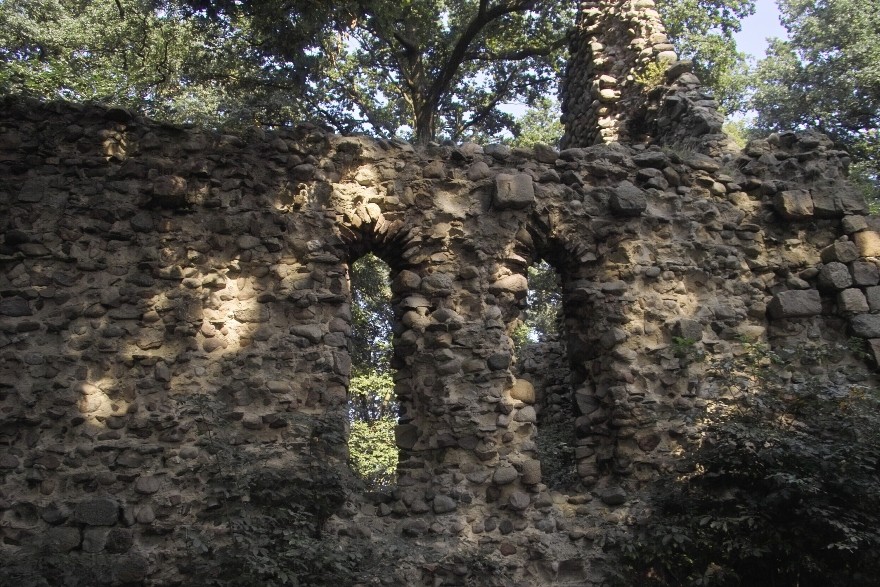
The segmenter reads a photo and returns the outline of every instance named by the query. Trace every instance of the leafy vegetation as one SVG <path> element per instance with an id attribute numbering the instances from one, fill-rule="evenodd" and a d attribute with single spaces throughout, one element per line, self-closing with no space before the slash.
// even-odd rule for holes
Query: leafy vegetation
<path id="1" fill-rule="evenodd" d="M 560 335 L 559 320 L 562 310 L 562 295 L 557 271 L 545 261 L 541 261 L 528 268 L 528 280 L 529 288 L 526 299 L 526 306 L 521 324 L 517 327 L 513 334 L 514 341 L 517 348 L 521 348 L 530 342 L 540 342 Z"/>
<path id="2" fill-rule="evenodd" d="M 760 344 L 744 344 L 744 352 L 735 359 L 714 365 L 711 372 L 717 383 L 728 387 L 731 399 L 709 411 L 703 424 L 702 442 L 679 470 L 687 472 L 656 486 L 664 489 L 653 515 L 642 521 L 637 539 L 620 542 L 628 570 L 618 577 L 622 584 L 669 586 L 693 585 L 874 586 L 880 567 L 880 444 L 877 391 L 854 382 L 836 384 L 791 373 L 804 372 L 813 364 L 831 368 L 848 349 L 803 347 L 776 354 Z"/>
<path id="3" fill-rule="evenodd" d="M 0 90 L 81 101 L 92 100 L 140 108 L 149 115 L 175 121 L 214 125 L 281 125 L 308 120 L 319 121 L 341 132 L 365 132 L 380 136 L 402 135 L 422 143 L 437 138 L 493 137 L 516 127 L 513 117 L 498 107 L 511 102 L 534 104 L 553 91 L 563 63 L 566 33 L 573 20 L 572 4 L 556 0 L 467 0 L 406 2 L 349 0 L 330 4 L 306 0 L 253 2 L 188 0 L 130 0 L 87 2 L 76 0 L 8 0 L 0 5 L 0 59 L 5 64 L 0 77 Z"/>
<path id="4" fill-rule="evenodd" d="M 564 131 L 560 118 L 561 114 L 559 101 L 544 97 L 534 106 L 528 109 L 521 118 L 517 120 L 517 132 L 510 144 L 515 147 L 531 147 L 538 143 L 554 147 L 558 147 Z"/>
<path id="5" fill-rule="evenodd" d="M 349 457 L 351 467 L 370 489 L 382 490 L 391 488 L 395 484 L 398 450 L 395 444 L 394 430 L 399 414 L 399 404 L 394 393 L 394 384 L 391 367 L 391 338 L 394 319 L 389 281 L 389 267 L 374 255 L 368 254 L 351 264 L 352 320 L 352 336 L 350 348 L 353 366 L 353 373 L 349 388 L 349 418 L 350 422 Z"/>
<path id="6" fill-rule="evenodd" d="M 763 131 L 792 130 L 809 127 L 818 129 L 848 148 L 854 157 L 853 176 L 875 194 L 880 193 L 880 67 L 880 0 L 779 0 L 782 22 L 788 33 L 788 41 L 774 40 L 756 70 L 756 90 L 752 105 L 758 111 L 757 127 Z"/>

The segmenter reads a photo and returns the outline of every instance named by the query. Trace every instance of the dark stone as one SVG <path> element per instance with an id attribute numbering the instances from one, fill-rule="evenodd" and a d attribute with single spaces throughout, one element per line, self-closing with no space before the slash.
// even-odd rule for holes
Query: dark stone
<path id="1" fill-rule="evenodd" d="M 829 290 L 842 290 L 852 286 L 852 277 L 848 267 L 842 263 L 838 262 L 830 262 L 821 267 L 818 277 L 818 284 L 820 289 Z"/>
<path id="2" fill-rule="evenodd" d="M 506 353 L 497 353 L 490 356 L 487 361 L 489 368 L 494 371 L 507 369 L 511 363 L 511 356 Z"/>
<path id="3" fill-rule="evenodd" d="M 776 295 L 772 300 L 768 306 L 768 312 L 771 317 L 776 319 L 780 319 L 815 316 L 822 313 L 821 297 L 817 290 L 809 289 L 811 290 L 794 290 L 782 292 Z"/>
<path id="4" fill-rule="evenodd" d="M 409 450 L 413 448 L 418 440 L 419 436 L 419 431 L 416 425 L 408 424 L 400 424 L 395 427 L 395 442 L 398 448 L 406 450 Z"/>
<path id="5" fill-rule="evenodd" d="M 434 513 L 439 514 L 448 513 L 454 511 L 457 507 L 455 500 L 445 495 L 437 495 L 433 501 L 433 509 Z"/>
<path id="6" fill-rule="evenodd" d="M 650 150 L 638 154 L 633 157 L 633 161 L 637 166 L 658 169 L 662 169 L 668 165 L 669 160 L 664 152 L 658 150 L 656 151 Z"/>
<path id="7" fill-rule="evenodd" d="M 33 314 L 33 312 L 28 301 L 20 297 L 13 297 L 0 300 L 0 315 L 15 317 L 29 316 Z"/>
<path id="8" fill-rule="evenodd" d="M 599 496 L 603 503 L 607 505 L 620 505 L 626 502 L 627 498 L 626 492 L 620 486 L 612 486 L 601 490 Z"/>
<path id="9" fill-rule="evenodd" d="M 814 207 L 812 198 L 809 191 L 803 190 L 789 190 L 778 193 L 774 198 L 773 202 L 775 210 L 785 219 L 794 220 L 806 219 L 814 216 Z"/>
<path id="10" fill-rule="evenodd" d="M 80 531 L 76 528 L 66 527 L 55 527 L 49 529 L 44 536 L 44 545 L 49 552 L 58 553 L 63 553 L 68 552 L 78 547 L 81 541 Z"/>
<path id="11" fill-rule="evenodd" d="M 641 215 L 647 208 L 647 199 L 644 192 L 628 181 L 623 181 L 619 186 L 612 191 L 609 201 L 609 205 L 612 212 L 618 216 L 629 217 L 633 217 Z"/>
<path id="12" fill-rule="evenodd" d="M 146 558 L 138 554 L 132 554 L 121 557 L 113 567 L 113 574 L 116 580 L 120 583 L 136 583 L 144 580 L 148 573 L 148 562 Z"/>
<path id="13" fill-rule="evenodd" d="M 853 335 L 861 338 L 872 339 L 880 338 L 880 314 L 860 314 L 850 318 L 850 324 Z"/>
<path id="14" fill-rule="evenodd" d="M 116 501 L 110 498 L 95 498 L 83 501 L 77 504 L 74 510 L 74 519 L 79 522 L 92 526 L 109 526 L 117 523 L 119 516 L 119 506 Z"/>

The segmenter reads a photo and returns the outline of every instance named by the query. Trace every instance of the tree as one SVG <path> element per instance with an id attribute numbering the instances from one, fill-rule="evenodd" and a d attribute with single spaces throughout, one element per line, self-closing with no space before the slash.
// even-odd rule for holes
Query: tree
<path id="1" fill-rule="evenodd" d="M 520 147 L 529 147 L 539 143 L 551 146 L 557 147 L 564 132 L 564 129 L 560 120 L 561 114 L 559 102 L 545 96 L 525 112 L 523 116 L 516 121 L 517 127 L 517 133 L 510 145 Z"/>
<path id="2" fill-rule="evenodd" d="M 788 41 L 774 40 L 756 71 L 756 89 L 752 104 L 758 112 L 757 126 L 766 131 L 793 130 L 808 127 L 816 128 L 847 147 L 859 164 L 857 168 L 876 186 L 880 186 L 880 0 L 779 0 L 782 22 L 788 32 Z"/>
<path id="3" fill-rule="evenodd" d="M 755 0 L 660 0 L 657 5 L 667 32 L 681 58 L 693 59 L 695 72 L 704 83 L 714 91 L 722 111 L 727 114 L 744 110 L 749 78 L 749 68 L 745 55 L 737 50 L 734 34 L 741 30 L 741 20 L 755 12 Z"/>
<path id="4" fill-rule="evenodd" d="M 395 445 L 394 430 L 399 412 L 399 404 L 395 395 L 390 359 L 392 351 L 391 340 L 394 319 L 389 281 L 389 267 L 374 255 L 368 254 L 351 264 L 352 328 L 350 351 L 352 359 L 352 376 L 349 388 L 349 417 L 350 421 L 349 452 L 352 469 L 373 489 L 389 488 L 393 484 L 396 474 L 398 452 Z"/>
<path id="5" fill-rule="evenodd" d="M 500 104 L 517 101 L 531 104 L 554 90 L 573 10 L 562 0 L 439 0 L 315 2 L 311 0 L 269 0 L 262 2 L 187 0 L 7 0 L 0 4 L 0 58 L 6 66 L 0 77 L 0 90 L 142 107 L 147 114 L 167 119 L 217 125 L 231 122 L 280 125 L 309 119 L 324 122 L 340 132 L 366 132 L 383 137 L 409 133 L 419 143 L 440 137 L 454 139 L 478 135 L 489 137 L 514 127 L 513 117 L 499 109 Z"/>
<path id="6" fill-rule="evenodd" d="M 359 1 L 336 4 L 336 19 L 343 12 L 350 21 L 325 48 L 326 54 L 315 82 L 319 83 L 334 112 L 328 113 L 328 122 L 340 130 L 359 130 L 386 137 L 408 132 L 420 144 L 439 137 L 455 140 L 474 134 L 492 136 L 513 127 L 513 118 L 497 107 L 505 102 L 520 101 L 531 104 L 555 89 L 556 76 L 561 69 L 566 35 L 574 14 L 568 3 L 556 0 L 431 0 L 399 2 L 395 0 Z M 287 40 L 274 34 L 276 46 L 268 45 L 270 52 L 281 55 L 289 52 L 276 44 Z M 294 19 L 294 14 L 281 15 L 286 22 Z"/>
<path id="7" fill-rule="evenodd" d="M 299 77 L 268 62 L 251 46 L 251 23 L 243 20 L 215 21 L 196 18 L 170 2 L 154 0 L 103 0 L 92 2 L 80 0 L 5 0 L 0 5 L 0 91 L 76 101 L 96 101 L 135 108 L 152 117 L 178 122 L 189 122 L 214 126 L 268 123 L 276 119 L 304 118 L 307 114 L 295 98 L 302 93 L 305 65 L 295 64 Z M 272 71 L 272 84 L 268 84 L 267 69 Z"/>

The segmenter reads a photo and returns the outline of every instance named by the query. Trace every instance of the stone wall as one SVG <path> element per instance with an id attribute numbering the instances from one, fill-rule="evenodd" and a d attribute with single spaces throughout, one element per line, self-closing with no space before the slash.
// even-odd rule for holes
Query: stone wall
<path id="1" fill-rule="evenodd" d="M 666 34 L 653 0 L 584 0 L 579 3 L 576 28 L 571 38 L 568 68 L 562 87 L 562 118 L 566 131 L 562 141 L 562 147 L 580 147 L 612 142 L 687 144 L 696 149 L 718 155 L 731 148 L 721 130 L 723 119 L 711 94 L 707 93 L 691 70 L 690 61 L 680 61 Z"/>
<path id="2" fill-rule="evenodd" d="M 271 529 L 300 548 L 290 565 L 326 558 L 351 566 L 361 584 L 426 585 L 601 585 L 604 536 L 622 531 L 650 505 L 653 482 L 671 469 L 696 437 L 699 416 L 729 391 L 706 376 L 707 364 L 684 361 L 674 342 L 682 339 L 711 360 L 734 357 L 748 340 L 780 347 L 845 345 L 851 333 L 880 347 L 880 237 L 869 225 L 864 204 L 842 179 L 847 157 L 818 135 L 778 135 L 720 159 L 687 149 L 604 144 L 570 149 L 512 149 L 500 145 L 415 148 L 404 143 L 334 136 L 309 126 L 241 138 L 151 122 L 117 109 L 5 99 L 0 110 L 0 507 L 4 583 L 154 585 L 273 584 L 260 576 L 271 563 L 246 549 Z M 396 393 L 403 408 L 396 439 L 401 451 L 398 486 L 388 495 L 363 494 L 346 463 L 350 261 L 372 251 L 392 267 Z M 511 333 L 527 293 L 527 268 L 539 259 L 548 260 L 562 278 L 568 382 L 516 365 Z M 550 487 L 542 476 L 541 425 L 571 421 L 574 480 Z M 819 376 L 833 382 L 874 381 L 862 359 L 844 352 Z M 270 523 L 283 515 L 312 532 L 292 537 Z M 324 584 L 324 580 L 300 574 L 300 584 Z"/>

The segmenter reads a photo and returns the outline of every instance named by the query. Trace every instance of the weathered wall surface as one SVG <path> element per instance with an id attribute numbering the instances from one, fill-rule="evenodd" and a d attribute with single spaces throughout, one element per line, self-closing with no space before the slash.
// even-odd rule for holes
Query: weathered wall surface
<path id="1" fill-rule="evenodd" d="M 331 136 L 309 127 L 244 139 L 152 123 L 119 110 L 7 100 L 0 111 L 0 523 L 3 584 L 60 584 L 65 576 L 94 584 L 205 585 L 258 579 L 269 563 L 256 567 L 248 547 L 292 507 L 312 536 L 284 536 L 304 549 L 296 557 L 350 562 L 362 584 L 600 585 L 603 536 L 622 529 L 650 504 L 652 483 L 688 449 L 701 413 L 729 391 L 705 376 L 705 365 L 684 361 L 673 336 L 714 360 L 734 357 L 747 339 L 778 347 L 843 345 L 852 335 L 880 340 L 880 236 L 867 225 L 864 205 L 841 179 L 846 156 L 818 135 L 777 135 L 721 160 L 683 149 L 605 145 L 559 151 L 472 145 L 417 150 L 406 144 Z M 392 496 L 360 495 L 346 466 L 346 391 L 350 369 L 347 347 L 351 316 L 347 264 L 371 250 L 393 267 L 396 391 L 404 409 L 396 437 L 401 450 L 399 482 Z M 528 287 L 526 268 L 541 258 L 551 263 L 562 277 L 569 381 L 565 390 L 535 364 L 516 366 L 510 336 Z M 577 478 L 565 487 L 550 487 L 542 476 L 541 421 L 558 426 L 569 418 Z M 831 381 L 874 381 L 862 359 L 838 352 L 834 367 L 815 374 Z"/>

